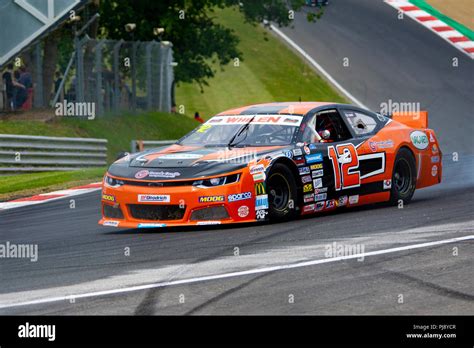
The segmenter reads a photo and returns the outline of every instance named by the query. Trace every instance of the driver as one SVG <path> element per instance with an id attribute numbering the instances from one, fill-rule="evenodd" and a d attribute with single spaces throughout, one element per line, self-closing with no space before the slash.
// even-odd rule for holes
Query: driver
<path id="1" fill-rule="evenodd" d="M 322 139 L 320 135 L 316 130 L 316 115 L 314 115 L 307 123 L 303 133 L 303 141 L 307 143 L 312 143 L 321 142 Z"/>

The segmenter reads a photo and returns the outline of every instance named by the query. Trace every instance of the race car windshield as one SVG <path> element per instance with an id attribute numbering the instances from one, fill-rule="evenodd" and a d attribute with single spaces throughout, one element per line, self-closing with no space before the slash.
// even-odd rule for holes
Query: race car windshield
<path id="1" fill-rule="evenodd" d="M 226 146 L 230 144 L 235 147 L 258 146 L 267 146 L 290 145 L 302 119 L 302 116 L 286 115 L 238 115 L 236 116 L 215 116 L 180 140 L 178 144 L 190 146 Z"/>

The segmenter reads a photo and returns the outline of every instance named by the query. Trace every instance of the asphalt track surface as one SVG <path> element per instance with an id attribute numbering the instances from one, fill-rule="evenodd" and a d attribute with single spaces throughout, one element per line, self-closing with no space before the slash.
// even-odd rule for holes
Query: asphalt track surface
<path id="1" fill-rule="evenodd" d="M 1 240 L 17 243 L 39 244 L 39 258 L 37 262 L 21 259 L 1 259 L 0 314 L 330 314 L 474 314 L 473 248 L 474 224 L 474 159 L 472 129 L 474 62 L 412 20 L 396 20 L 396 11 L 380 1 L 333 0 L 320 23 L 311 26 L 298 16 L 294 30 L 284 30 L 306 50 L 342 85 L 369 106 L 376 108 L 383 101 L 418 101 L 430 110 L 430 124 L 440 136 L 444 158 L 443 184 L 417 191 L 412 203 L 401 208 L 380 205 L 360 208 L 278 224 L 258 224 L 225 228 L 163 229 L 153 231 L 121 230 L 99 226 L 99 192 L 75 197 L 75 208 L 71 210 L 69 199 L 0 212 Z M 339 245 L 361 245 L 365 257 L 328 261 L 325 248 L 335 242 Z M 456 70 L 448 66 L 453 56 L 459 57 L 460 65 Z M 348 70 L 342 68 L 341 57 L 349 57 L 351 64 Z M 459 160 L 454 162 L 451 152 L 458 152 Z"/>

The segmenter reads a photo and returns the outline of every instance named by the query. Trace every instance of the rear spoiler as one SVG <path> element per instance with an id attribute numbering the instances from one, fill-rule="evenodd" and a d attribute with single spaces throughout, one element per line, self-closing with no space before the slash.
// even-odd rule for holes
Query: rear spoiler
<path id="1" fill-rule="evenodd" d="M 428 111 L 418 111 L 416 112 L 395 112 L 390 116 L 393 120 L 401 123 L 409 127 L 414 128 L 428 128 Z"/>

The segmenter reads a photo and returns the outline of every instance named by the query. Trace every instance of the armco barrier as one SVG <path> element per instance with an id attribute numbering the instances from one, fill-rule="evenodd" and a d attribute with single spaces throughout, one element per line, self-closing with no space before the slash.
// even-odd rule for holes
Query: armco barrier
<path id="1" fill-rule="evenodd" d="M 84 168 L 99 167 L 106 166 L 107 162 L 107 139 L 53 137 L 21 135 L 0 134 L 0 174 L 10 174 L 33 172 L 56 171 L 68 171 Z"/>
<path id="2" fill-rule="evenodd" d="M 131 153 L 133 153 L 143 151 L 152 148 L 166 145 L 170 145 L 176 142 L 178 140 L 170 140 L 156 141 L 136 140 L 132 140 L 131 143 Z"/>

